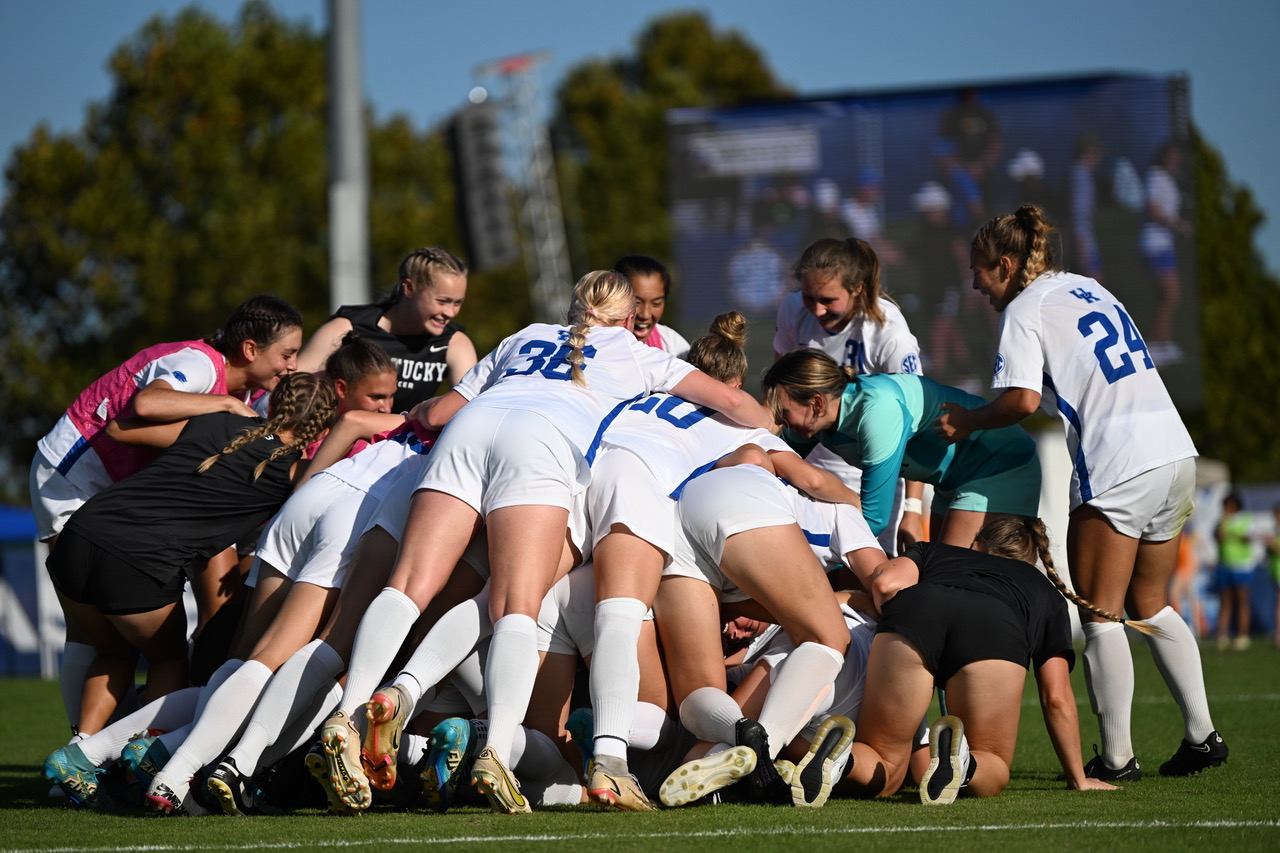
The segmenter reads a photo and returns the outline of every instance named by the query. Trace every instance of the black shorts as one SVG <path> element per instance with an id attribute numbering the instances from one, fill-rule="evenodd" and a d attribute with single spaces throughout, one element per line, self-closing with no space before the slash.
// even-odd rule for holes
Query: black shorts
<path id="1" fill-rule="evenodd" d="M 902 590 L 883 606 L 876 633 L 895 633 L 903 636 L 920 652 L 927 670 L 933 675 L 937 686 L 942 687 L 962 667 L 975 661 L 991 659 L 1008 660 L 1027 668 L 1031 655 L 1026 626 L 1013 610 L 993 596 L 969 590 L 931 584 L 918 584 Z"/>
<path id="2" fill-rule="evenodd" d="M 186 577 L 179 573 L 164 583 L 130 563 L 104 550 L 86 538 L 71 530 L 63 530 L 46 562 L 52 581 L 59 592 L 72 601 L 93 606 L 104 614 L 123 615 L 153 611 L 181 600 Z"/>

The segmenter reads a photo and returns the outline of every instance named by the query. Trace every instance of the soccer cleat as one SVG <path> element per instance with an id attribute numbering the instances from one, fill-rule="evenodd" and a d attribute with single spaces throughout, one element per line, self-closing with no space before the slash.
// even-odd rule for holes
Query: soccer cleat
<path id="1" fill-rule="evenodd" d="M 177 792 L 164 783 L 153 783 L 145 798 L 144 803 L 149 810 L 161 814 L 173 816 L 202 816 L 208 812 L 201 806 L 190 796 L 185 797 L 179 796 Z"/>
<path id="2" fill-rule="evenodd" d="M 1185 776 L 1192 775 L 1208 768 L 1219 766 L 1227 760 L 1230 751 L 1217 730 L 1211 732 L 1205 740 L 1198 744 L 1193 744 L 1184 739 L 1173 756 L 1159 767 L 1159 771 L 1162 776 Z"/>
<path id="3" fill-rule="evenodd" d="M 967 741 L 964 736 L 962 722 L 956 717 L 948 715 L 938 718 L 930 728 L 930 764 L 919 785 L 921 803 L 928 805 L 945 805 L 954 802 L 960 789 L 968 780 L 970 757 Z"/>
<path id="4" fill-rule="evenodd" d="M 1083 766 L 1085 777 L 1107 782 L 1136 782 L 1142 778 L 1142 772 L 1135 755 L 1120 768 L 1109 767 L 1094 745 L 1095 756 Z"/>
<path id="5" fill-rule="evenodd" d="M 584 778 L 589 776 L 589 768 L 594 754 L 593 741 L 594 721 L 592 708 L 583 707 L 574 710 L 567 719 L 565 728 L 582 755 L 582 765 Z"/>
<path id="6" fill-rule="evenodd" d="M 445 813 L 451 806 L 460 781 L 463 777 L 463 768 L 467 759 L 473 757 L 478 739 L 473 737 L 470 724 L 462 718 L 454 717 L 445 720 L 435 726 L 430 733 L 430 747 L 427 757 L 425 770 L 421 774 L 422 787 L 429 807 L 440 813 Z"/>
<path id="7" fill-rule="evenodd" d="M 99 806 L 99 778 L 103 771 L 91 763 L 77 744 L 72 743 L 55 751 L 46 759 L 43 769 L 44 776 L 55 783 L 71 803 L 79 807 L 93 808 Z"/>
<path id="8" fill-rule="evenodd" d="M 307 753 L 304 759 L 304 764 L 313 777 L 324 791 L 328 800 L 328 809 L 331 814 L 342 815 L 358 814 L 359 810 L 348 805 L 337 792 L 330 780 L 331 776 L 326 753 L 326 748 L 323 743 L 317 741 Z"/>
<path id="9" fill-rule="evenodd" d="M 773 761 L 770 751 L 767 732 L 761 724 L 756 721 L 744 718 L 735 723 L 735 738 L 737 745 L 751 748 L 756 754 L 755 768 L 745 780 L 745 794 L 751 800 L 757 802 L 784 802 L 790 800 L 789 788 L 779 775 Z"/>
<path id="10" fill-rule="evenodd" d="M 205 788 L 210 798 L 215 801 L 225 814 L 232 816 L 249 816 L 257 813 L 252 782 L 250 778 L 239 772 L 233 759 L 228 756 L 218 762 L 205 781 Z"/>
<path id="11" fill-rule="evenodd" d="M 493 749 L 486 746 L 476 758 L 471 771 L 472 784 L 488 799 L 493 812 L 510 814 L 531 813 L 532 811 L 526 799 L 521 792 L 518 781 L 503 764 Z"/>
<path id="12" fill-rule="evenodd" d="M 662 784 L 659 791 L 659 798 L 663 805 L 674 807 L 688 805 L 732 785 L 746 777 L 756 769 L 757 754 L 748 746 L 735 746 L 723 751 L 687 762 L 671 773 Z"/>
<path id="13" fill-rule="evenodd" d="M 626 811 L 654 811 L 657 807 L 648 798 L 634 776 L 630 774 L 626 761 L 618 757 L 606 755 L 598 755 L 592 760 L 587 773 L 587 792 L 590 799 L 598 805 L 612 807 Z"/>
<path id="14" fill-rule="evenodd" d="M 146 787 L 149 787 L 154 778 L 167 763 L 170 757 L 169 750 L 159 738 L 144 734 L 136 737 L 127 744 L 121 755 L 120 764 Z"/>
<path id="15" fill-rule="evenodd" d="M 401 687 L 393 685 L 375 694 L 366 705 L 366 713 L 369 723 L 361 754 L 369 782 L 380 790 L 391 790 L 395 787 L 398 754 L 404 727 L 412 710 L 412 704 Z"/>
<path id="16" fill-rule="evenodd" d="M 351 718 L 344 712 L 338 711 L 329 718 L 321 728 L 321 736 L 328 773 L 327 778 L 335 793 L 344 804 L 355 809 L 367 809 L 371 803 L 372 792 L 362 767 L 360 749 L 361 737 Z"/>
<path id="17" fill-rule="evenodd" d="M 790 785 L 793 805 L 800 807 L 822 807 L 828 799 L 832 789 L 847 773 L 855 730 L 853 722 L 848 717 L 836 715 L 827 718 L 819 727 L 809 750 L 790 776 Z"/>

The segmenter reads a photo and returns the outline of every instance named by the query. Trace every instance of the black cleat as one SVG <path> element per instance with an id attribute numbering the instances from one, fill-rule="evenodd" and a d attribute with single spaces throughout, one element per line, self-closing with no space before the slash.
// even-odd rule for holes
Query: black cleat
<path id="1" fill-rule="evenodd" d="M 1192 744 L 1184 739 L 1173 756 L 1159 767 L 1159 771 L 1162 776 L 1185 776 L 1192 775 L 1208 768 L 1222 765 L 1227 759 L 1230 750 L 1216 730 L 1211 732 L 1205 740 L 1198 744 Z"/>

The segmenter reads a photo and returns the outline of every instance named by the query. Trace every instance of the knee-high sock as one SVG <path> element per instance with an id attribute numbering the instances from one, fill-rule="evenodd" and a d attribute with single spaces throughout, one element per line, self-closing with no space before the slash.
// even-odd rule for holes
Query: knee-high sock
<path id="1" fill-rule="evenodd" d="M 183 745 L 155 778 L 177 791 L 177 784 L 189 779 L 202 768 L 218 759 L 227 746 L 235 740 L 272 674 L 272 670 L 262 662 L 250 660 L 246 662 L 222 683 L 210 698 Z"/>
<path id="2" fill-rule="evenodd" d="M 626 760 L 626 751 L 639 689 L 640 676 L 637 648 L 643 618 L 648 608 L 643 602 L 632 598 L 611 598 L 599 602 L 595 609 L 595 646 L 590 674 L 590 688 L 594 719 L 594 752 Z"/>
<path id="3" fill-rule="evenodd" d="M 645 702 L 636 702 L 629 739 L 630 748 L 640 750 L 651 750 L 662 741 L 676 732 L 679 728 L 660 706 Z"/>
<path id="4" fill-rule="evenodd" d="M 100 731 L 92 736 L 80 741 L 78 745 L 92 763 L 99 766 L 119 758 L 122 750 L 133 737 L 150 729 L 170 731 L 193 721 L 197 699 L 201 691 L 200 687 L 188 687 L 163 696 Z"/>
<path id="5" fill-rule="evenodd" d="M 388 668 L 420 614 L 419 609 L 407 595 L 387 586 L 372 602 L 362 618 L 355 639 L 344 692 L 338 710 L 354 715 L 359 707 L 367 702 L 380 685 Z"/>
<path id="6" fill-rule="evenodd" d="M 477 644 L 492 632 L 492 625 L 488 613 L 488 589 L 474 598 L 456 605 L 443 615 L 426 635 L 393 682 L 406 692 L 415 705 L 426 691 L 439 683 L 474 650 Z"/>
<path id="7" fill-rule="evenodd" d="M 263 751 L 278 738 L 285 727 L 305 710 L 319 692 L 327 693 L 344 668 L 344 662 L 339 654 L 323 640 L 314 640 L 289 658 L 279 669 L 263 691 L 258 703 L 237 744 L 230 754 L 241 773 L 250 774 L 260 765 Z"/>
<path id="8" fill-rule="evenodd" d="M 226 661 L 215 670 L 203 687 L 196 706 L 195 719 L 198 720 L 203 713 L 208 701 L 227 679 L 238 670 L 244 661 L 237 658 L 233 658 Z"/>
<path id="9" fill-rule="evenodd" d="M 487 698 L 484 681 L 484 669 L 487 662 L 489 641 L 481 641 L 481 645 L 455 668 L 450 682 L 463 697 L 470 708 L 472 716 L 483 714 L 487 708 Z"/>
<path id="10" fill-rule="evenodd" d="M 300 715 L 287 726 L 274 743 L 265 749 L 260 760 L 260 766 L 267 767 L 279 761 L 303 745 L 312 744 L 316 741 L 317 732 L 341 696 L 342 688 L 337 681 L 333 681 L 328 690 L 318 693 Z"/>
<path id="11" fill-rule="evenodd" d="M 1122 624 L 1113 622 L 1084 622 L 1083 627 L 1086 641 L 1084 651 L 1085 675 L 1092 709 L 1098 720 L 1102 757 L 1109 768 L 1121 768 L 1133 757 L 1130 726 L 1134 684 L 1134 674 L 1131 653 Z"/>
<path id="12" fill-rule="evenodd" d="M 64 647 L 59 673 L 60 691 L 67 719 L 72 729 L 78 733 L 85 680 L 91 665 L 97 656 L 97 651 L 92 645 L 74 642 L 67 642 Z"/>
<path id="13" fill-rule="evenodd" d="M 771 758 L 776 758 L 780 752 L 808 722 L 824 700 L 828 698 L 834 681 L 844 664 L 844 656 L 834 649 L 815 642 L 805 642 L 798 646 L 781 665 L 766 696 L 758 721 L 768 732 Z"/>
<path id="14" fill-rule="evenodd" d="M 1208 706 L 1199 647 L 1191 630 L 1172 607 L 1167 606 L 1147 621 L 1162 632 L 1160 636 L 1143 635 L 1152 652 L 1153 658 L 1184 718 L 1184 737 L 1192 744 L 1202 743 L 1214 729 Z"/>
<path id="15" fill-rule="evenodd" d="M 157 741 L 163 744 L 170 755 L 175 754 L 184 742 L 195 724 L 187 723 L 175 729 L 165 733 L 157 737 Z"/>
<path id="16" fill-rule="evenodd" d="M 695 690 L 681 703 L 679 711 L 682 724 L 700 740 L 715 743 L 735 743 L 736 723 L 743 718 L 742 710 L 733 699 L 722 690 L 712 687 L 703 687 Z"/>
<path id="17" fill-rule="evenodd" d="M 511 767 L 510 756 L 515 730 L 523 721 L 533 689 L 538 667 L 536 624 L 532 617 L 514 612 L 503 617 L 495 623 L 486 670 L 485 681 L 489 699 L 489 728 L 487 746 L 492 748 L 505 766 Z"/>

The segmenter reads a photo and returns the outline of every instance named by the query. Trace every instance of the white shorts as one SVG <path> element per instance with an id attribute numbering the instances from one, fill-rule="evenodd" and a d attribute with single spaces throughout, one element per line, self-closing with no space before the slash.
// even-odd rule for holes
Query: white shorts
<path id="1" fill-rule="evenodd" d="M 880 542 L 872 533 L 860 510 L 850 505 L 831 503 L 815 500 L 800 493 L 795 503 L 798 514 L 797 522 L 814 552 L 827 571 L 833 570 L 843 563 L 848 554 L 862 549 L 871 548 L 881 551 Z"/>
<path id="2" fill-rule="evenodd" d="M 40 541 L 47 541 L 60 533 L 69 517 L 93 495 L 73 484 L 38 451 L 33 459 L 29 474 L 29 485 L 32 511 L 37 528 L 37 536 Z M 101 488 L 110 484 L 109 479 Z M 91 449 L 85 455 L 96 452 Z"/>
<path id="3" fill-rule="evenodd" d="M 1153 542 L 1167 541 L 1178 535 L 1194 509 L 1195 458 L 1185 458 L 1146 472 L 1110 488 L 1085 503 L 1101 512 L 1118 532 L 1130 537 Z"/>
<path id="4" fill-rule="evenodd" d="M 538 651 L 588 658 L 594 651 L 594 619 L 595 601 L 594 574 L 590 562 L 576 567 L 557 582 L 543 599 L 537 621 Z"/>
<path id="5" fill-rule="evenodd" d="M 725 542 L 732 535 L 756 529 L 794 524 L 797 520 L 794 492 L 773 475 L 758 466 L 741 465 L 709 471 L 686 484 L 678 504 L 681 523 L 692 547 L 697 570 L 708 583 L 719 591 L 721 601 L 740 601 L 750 598 L 728 580 L 719 569 Z"/>
<path id="6" fill-rule="evenodd" d="M 675 550 L 678 530 L 680 525 L 676 501 L 666 495 L 646 465 L 634 454 L 626 450 L 611 449 L 596 460 L 592 467 L 592 481 L 585 494 L 587 511 L 591 526 L 590 540 L 593 547 L 617 524 L 625 525 L 634 535 L 661 550 L 664 555 L 664 568 L 671 563 L 670 554 Z"/>
<path id="7" fill-rule="evenodd" d="M 255 586 L 261 564 L 265 563 L 295 582 L 306 582 L 325 588 L 341 588 L 347 566 L 341 559 L 343 553 L 353 548 L 378 505 L 361 490 L 322 470 L 294 493 L 271 521 L 261 536 L 248 583 Z"/>
<path id="8" fill-rule="evenodd" d="M 556 506 L 569 510 L 573 496 L 582 492 L 590 481 L 590 470 L 580 452 L 545 418 L 531 411 L 464 406 L 451 420 L 430 453 L 418 488 L 440 491 L 463 500 L 483 515 L 504 507 L 522 505 Z"/>
<path id="9" fill-rule="evenodd" d="M 876 629 L 876 623 L 857 611 L 842 606 L 842 614 L 849 630 L 850 642 L 843 665 L 834 682 L 833 689 L 825 701 L 814 713 L 799 734 L 811 742 L 823 720 L 832 715 L 843 715 L 857 723 L 866 677 L 866 664 Z M 770 683 L 776 680 L 780 668 L 795 646 L 786 633 L 779 630 L 761 657 L 770 667 Z"/>
<path id="10" fill-rule="evenodd" d="M 410 502 L 426 462 L 427 456 L 415 456 L 408 459 L 400 466 L 397 475 L 382 488 L 382 493 L 375 510 L 366 522 L 365 527 L 361 534 L 374 527 L 380 527 L 394 538 L 397 542 L 401 540 L 409 512 Z"/>

